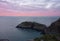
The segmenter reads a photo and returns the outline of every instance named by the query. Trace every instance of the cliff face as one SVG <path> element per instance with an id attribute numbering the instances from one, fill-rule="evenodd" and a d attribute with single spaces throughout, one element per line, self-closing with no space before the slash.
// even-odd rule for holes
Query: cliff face
<path id="1" fill-rule="evenodd" d="M 59 19 L 51 24 L 47 29 L 46 33 L 53 34 L 60 34 L 60 17 Z"/>

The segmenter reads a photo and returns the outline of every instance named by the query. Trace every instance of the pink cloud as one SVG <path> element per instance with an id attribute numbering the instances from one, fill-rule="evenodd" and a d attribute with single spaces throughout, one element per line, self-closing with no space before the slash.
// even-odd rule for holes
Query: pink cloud
<path id="1" fill-rule="evenodd" d="M 52 9 L 49 9 L 45 11 L 44 10 L 40 11 L 42 10 L 38 11 L 39 10 L 33 11 L 18 11 L 11 9 L 9 9 L 9 6 L 5 4 L 1 5 L 3 4 L 0 4 L 0 16 L 60 16 L 60 11 Z"/>
<path id="2" fill-rule="evenodd" d="M 1 3 L 0 1 L 0 8 L 5 8 L 6 9 L 10 7 L 5 3 Z"/>

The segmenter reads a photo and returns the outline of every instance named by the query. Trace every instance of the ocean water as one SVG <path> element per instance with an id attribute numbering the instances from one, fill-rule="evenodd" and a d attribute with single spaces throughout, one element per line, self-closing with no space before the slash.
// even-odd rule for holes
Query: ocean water
<path id="1" fill-rule="evenodd" d="M 21 29 L 17 29 L 16 26 L 22 22 L 26 21 L 30 21 L 39 23 L 44 24 L 47 26 L 49 26 L 52 22 L 56 21 L 59 17 L 16 17 L 8 16 L 10 17 L 6 16 L 0 16 L 0 39 L 9 39 L 11 41 L 27 41 L 31 39 L 33 39 L 37 37 L 40 37 L 41 36 L 41 32 L 38 32 L 34 30 L 29 30 L 23 29 L 25 30 Z"/>

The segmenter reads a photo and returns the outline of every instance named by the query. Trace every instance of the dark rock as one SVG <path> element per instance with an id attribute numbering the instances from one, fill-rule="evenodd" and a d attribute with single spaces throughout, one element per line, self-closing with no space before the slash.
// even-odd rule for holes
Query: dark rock
<path id="1" fill-rule="evenodd" d="M 0 41 L 10 41 L 7 39 L 0 39 Z"/>
<path id="2" fill-rule="evenodd" d="M 45 32 L 52 34 L 60 34 L 60 17 L 58 20 L 54 22 L 46 29 L 47 31 Z"/>
<path id="3" fill-rule="evenodd" d="M 22 22 L 22 23 L 16 26 L 16 28 L 20 28 L 27 29 L 32 29 L 38 31 L 40 31 L 45 32 L 43 31 L 47 28 L 46 27 L 44 24 L 40 24 L 35 22 Z"/>

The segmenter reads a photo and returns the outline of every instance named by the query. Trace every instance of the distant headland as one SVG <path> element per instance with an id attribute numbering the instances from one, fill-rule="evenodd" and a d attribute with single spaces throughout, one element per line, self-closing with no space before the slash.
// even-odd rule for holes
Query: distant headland
<path id="1" fill-rule="evenodd" d="M 22 28 L 22 29 L 32 29 L 33 30 L 39 31 L 42 32 L 44 35 L 42 37 L 39 38 L 35 38 L 33 41 L 42 41 L 42 40 L 45 41 L 46 40 L 46 41 L 50 41 L 51 40 L 51 41 L 60 41 L 60 18 L 56 21 L 51 24 L 48 28 L 46 25 L 43 24 L 37 23 L 36 22 L 27 22 L 27 21 L 23 22 L 17 25 L 16 28 Z M 49 39 L 51 39 L 49 40 Z"/>

